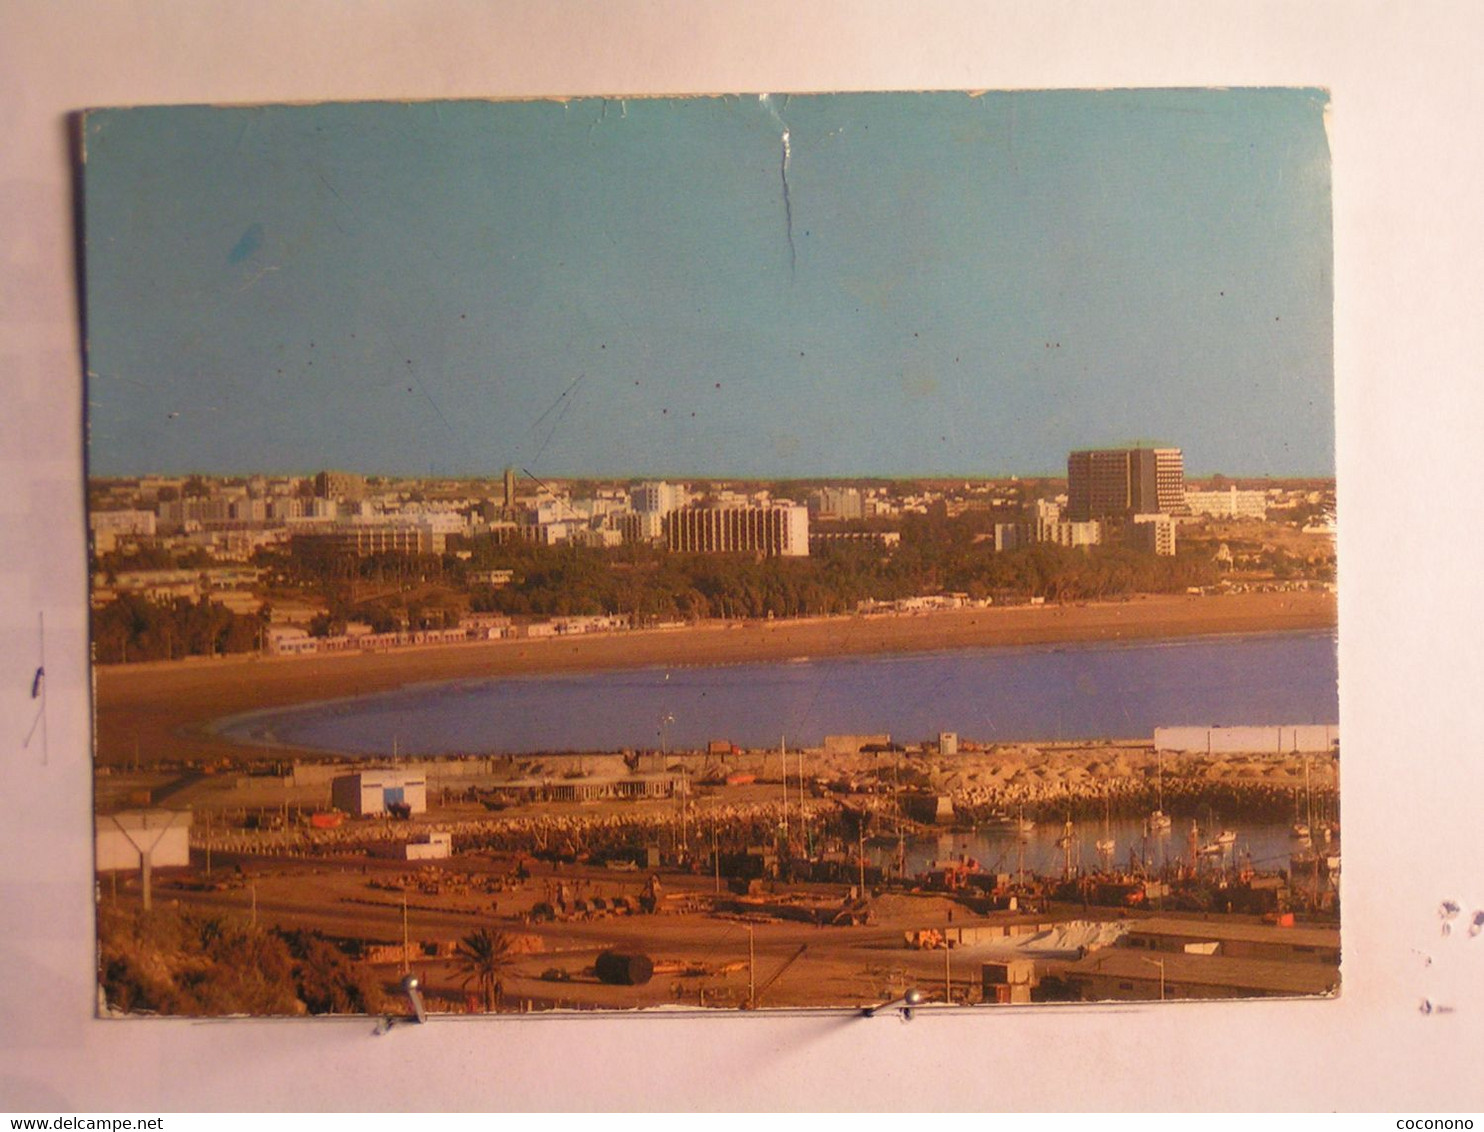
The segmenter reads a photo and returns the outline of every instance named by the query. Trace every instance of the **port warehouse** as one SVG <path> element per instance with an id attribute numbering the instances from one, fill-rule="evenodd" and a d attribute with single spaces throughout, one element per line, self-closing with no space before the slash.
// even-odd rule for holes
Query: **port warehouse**
<path id="1" fill-rule="evenodd" d="M 1339 727 L 1331 725 L 1196 727 L 1188 726 L 1155 728 L 1153 741 L 1155 749 L 1166 753 L 1235 754 L 1275 753 L 1279 754 L 1332 753 L 1339 744 Z"/>
<path id="2" fill-rule="evenodd" d="M 1206 953 L 1189 949 L 1214 949 L 1210 953 L 1233 959 L 1304 961 L 1335 965 L 1340 960 L 1340 942 L 1338 929 L 1306 926 L 1286 928 L 1277 933 L 1263 925 L 1214 921 L 1189 921 L 1171 918 L 1158 918 L 1134 923 L 1123 940 L 1128 948 L 1163 953 Z"/>
<path id="3" fill-rule="evenodd" d="M 1338 928 L 1229 922 L 1168 916 L 1129 921 L 1115 944 L 1091 949 L 1076 959 L 1050 958 L 997 959 L 980 965 L 984 1002 L 1019 1003 L 1067 998 L 1079 1001 L 1147 1001 L 1161 998 L 1214 999 L 1327 995 L 1337 992 L 1339 981 L 1340 934 Z M 1070 926 L 1071 922 L 1018 919 L 948 927 L 941 931 L 943 947 L 964 948 L 1031 939 Z"/>
<path id="4" fill-rule="evenodd" d="M 492 791 L 498 796 L 513 801 L 556 801 L 575 802 L 620 799 L 670 798 L 680 792 L 681 774 L 649 773 L 619 777 L 553 778 L 524 778 L 499 783 Z"/>
<path id="5" fill-rule="evenodd" d="M 1285 963 L 1307 963 L 1334 966 L 1340 961 L 1340 934 L 1338 928 L 1322 926 L 1285 926 L 1269 923 L 1229 922 L 1223 919 L 1190 919 L 1170 915 L 1118 921 L 1124 928 L 1116 944 L 1119 948 L 1167 959 L 1172 954 Z M 931 929 L 934 945 L 965 948 L 1019 941 L 1056 930 L 1065 920 L 1011 916 Z M 920 933 L 907 933 L 909 946 L 922 946 Z"/>
<path id="6" fill-rule="evenodd" d="M 1061 969 L 1059 977 L 1081 1001 L 1147 1001 L 1161 997 L 1185 999 L 1218 999 L 1330 995 L 1338 991 L 1339 971 L 1325 964 L 1232 958 L 1179 952 L 1153 959 L 1132 948 L 1114 947 L 1095 952 Z"/>

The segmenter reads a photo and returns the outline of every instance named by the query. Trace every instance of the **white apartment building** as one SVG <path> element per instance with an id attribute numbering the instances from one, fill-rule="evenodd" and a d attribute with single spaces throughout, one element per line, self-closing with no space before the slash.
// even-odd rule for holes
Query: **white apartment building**
<path id="1" fill-rule="evenodd" d="M 1224 491 L 1199 491 L 1186 489 L 1185 503 L 1192 514 L 1226 518 L 1249 518 L 1262 519 L 1266 518 L 1267 500 L 1266 493 L 1262 491 L 1240 491 L 1234 486 Z"/>
<path id="2" fill-rule="evenodd" d="M 1101 544 L 1103 540 L 1102 524 L 1096 520 L 1075 522 L 1069 521 L 1041 522 L 1037 524 L 1037 541 L 1075 548 Z"/>
<path id="3" fill-rule="evenodd" d="M 665 515 L 684 506 L 688 500 L 688 494 L 682 486 L 660 481 L 644 482 L 630 490 L 630 508 L 634 513 Z"/>
<path id="4" fill-rule="evenodd" d="M 95 535 L 105 531 L 114 535 L 135 536 L 153 536 L 156 531 L 156 515 L 152 512 L 140 510 L 121 510 L 119 511 L 93 511 L 89 517 L 89 525 Z"/>
<path id="5" fill-rule="evenodd" d="M 865 513 L 864 500 L 861 490 L 855 488 L 826 487 L 810 493 L 807 502 L 810 513 L 819 519 L 854 520 L 863 518 Z"/>

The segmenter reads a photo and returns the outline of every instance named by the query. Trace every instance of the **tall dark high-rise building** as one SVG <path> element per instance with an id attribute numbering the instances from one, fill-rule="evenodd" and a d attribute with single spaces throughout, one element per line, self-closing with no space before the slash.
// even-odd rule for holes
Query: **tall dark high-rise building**
<path id="1" fill-rule="evenodd" d="M 1135 514 L 1174 513 L 1184 509 L 1183 453 L 1174 447 L 1073 451 L 1068 458 L 1068 517 L 1072 522 Z"/>
<path id="2" fill-rule="evenodd" d="M 315 494 L 322 498 L 358 502 L 364 498 L 366 491 L 366 482 L 364 474 L 327 470 L 319 472 L 315 478 Z"/>

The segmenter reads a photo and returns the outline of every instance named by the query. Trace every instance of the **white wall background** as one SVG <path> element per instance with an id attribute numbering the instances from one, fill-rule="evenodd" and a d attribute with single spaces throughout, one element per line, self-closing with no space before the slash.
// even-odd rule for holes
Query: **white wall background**
<path id="1" fill-rule="evenodd" d="M 1478 1110 L 1484 1103 L 1484 936 L 1439 935 L 1439 901 L 1484 908 L 1481 656 L 1474 562 L 1481 496 L 1465 481 L 1481 426 L 1481 107 L 1484 10 L 1467 3 L 1297 0 L 899 3 L 475 2 L 8 0 L 0 8 L 0 875 L 0 1108 L 44 1111 L 428 1108 L 1089 1108 Z M 1131 85 L 1321 85 L 1331 88 L 1336 212 L 1346 844 L 1345 992 L 1339 1002 L 1020 1011 L 868 1021 L 838 1016 L 556 1019 L 442 1022 L 373 1039 L 368 1021 L 202 1023 L 94 1020 L 81 408 L 66 112 L 115 104 L 523 95 Z M 31 722 L 41 613 L 49 689 L 45 748 L 21 745 Z M 1420 1012 L 1424 997 L 1452 1011 Z"/>

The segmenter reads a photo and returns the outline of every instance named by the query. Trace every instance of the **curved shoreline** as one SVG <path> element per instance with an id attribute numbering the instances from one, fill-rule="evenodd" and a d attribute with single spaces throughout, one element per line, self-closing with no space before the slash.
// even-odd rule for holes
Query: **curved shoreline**
<path id="1" fill-rule="evenodd" d="M 287 749 L 313 750 L 325 758 L 380 759 L 394 756 L 393 734 L 400 736 L 402 757 L 439 758 L 598 754 L 641 749 L 656 742 L 647 710 L 655 696 L 692 723 L 669 734 L 671 750 L 696 752 L 721 733 L 748 750 L 772 747 L 784 731 L 791 745 L 817 749 L 829 734 L 886 733 L 930 734 L 947 727 L 971 744 L 1042 743 L 1051 738 L 1080 741 L 1147 741 L 1155 726 L 1203 719 L 1308 718 L 1311 710 L 1333 716 L 1334 635 L 1326 629 L 984 646 L 694 666 L 671 664 L 562 673 L 471 677 L 431 683 L 417 682 L 381 692 L 270 708 L 215 720 L 210 730 L 239 746 L 271 752 Z M 1019 711 L 1009 704 L 982 718 L 962 703 L 938 704 L 932 720 L 918 713 L 919 696 L 896 699 L 893 689 L 902 684 L 940 686 L 948 673 L 985 690 L 1007 679 L 1026 681 L 1025 691 L 1058 685 L 1067 661 L 1095 687 L 1131 670 L 1165 673 L 1222 662 L 1234 647 L 1249 651 L 1240 672 L 1260 672 L 1288 649 L 1305 649 L 1302 671 L 1328 666 L 1330 675 L 1313 689 L 1313 707 L 1280 709 L 1270 694 L 1256 699 L 1238 671 L 1229 687 L 1213 687 L 1204 700 L 1191 688 L 1160 710 L 1140 702 L 1149 687 L 1135 682 L 1104 704 L 1101 715 L 1069 723 L 1060 710 Z M 758 685 L 801 693 L 810 706 L 801 718 L 799 702 L 783 712 L 782 701 L 754 695 Z M 815 715 L 820 692 L 828 686 L 833 707 Z M 371 738 L 363 726 L 368 718 L 380 719 Z M 576 721 L 604 717 L 599 726 Z"/>
<path id="2" fill-rule="evenodd" d="M 902 653 L 1078 641 L 1093 642 L 1326 628 L 1336 625 L 1336 598 L 1329 593 L 1294 592 L 1213 596 L 1143 596 L 1124 601 L 1081 605 L 968 609 L 913 615 L 840 617 L 767 622 L 710 623 L 679 630 L 644 630 L 570 638 L 522 639 L 327 657 L 272 658 L 252 656 L 95 668 L 96 761 L 101 765 L 151 764 L 164 760 L 242 760 L 262 756 L 263 748 L 246 748 L 213 732 L 213 723 L 223 718 L 328 700 L 349 699 L 417 684 L 514 675 L 539 675 L 672 665 L 710 665 L 887 653 Z M 278 756 L 326 757 L 324 753 L 274 747 Z"/>

